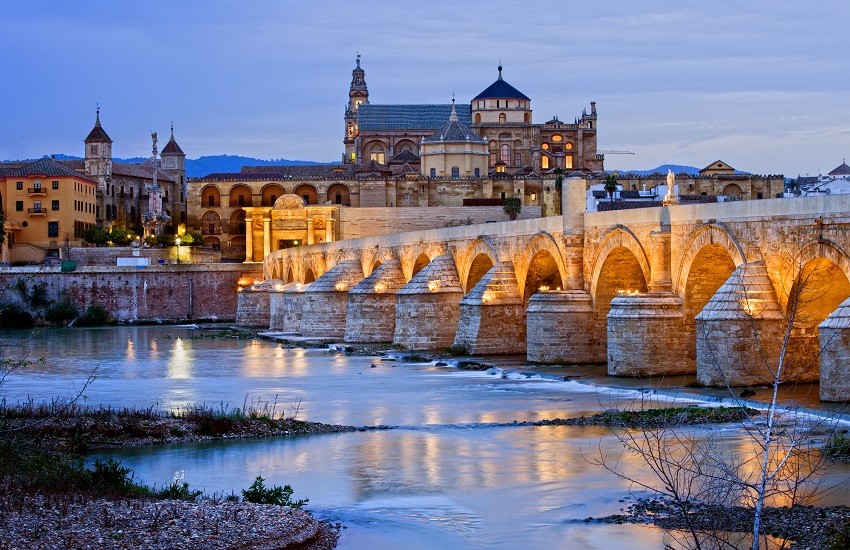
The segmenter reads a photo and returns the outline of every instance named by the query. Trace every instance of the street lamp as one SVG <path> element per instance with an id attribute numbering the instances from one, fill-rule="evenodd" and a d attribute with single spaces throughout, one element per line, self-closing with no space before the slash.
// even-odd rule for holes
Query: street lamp
<path id="1" fill-rule="evenodd" d="M 180 249 L 181 239 L 180 237 L 176 237 L 175 242 L 177 249 L 177 264 L 181 263 L 180 262 Z"/>

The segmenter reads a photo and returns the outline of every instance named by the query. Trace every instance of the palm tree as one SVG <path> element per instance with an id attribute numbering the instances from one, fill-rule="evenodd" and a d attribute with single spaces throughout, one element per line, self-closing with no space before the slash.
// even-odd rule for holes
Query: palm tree
<path id="1" fill-rule="evenodd" d="M 616 174 L 607 174 L 603 181 L 604 185 L 604 190 L 608 193 L 610 202 L 613 202 L 613 198 L 614 194 L 618 189 L 618 183 L 616 179 Z"/>
<path id="2" fill-rule="evenodd" d="M 558 213 L 560 212 L 562 196 L 563 176 L 564 170 L 559 167 L 552 170 L 555 175 L 556 173 L 555 186 L 557 193 L 557 202 L 555 208 L 555 212 Z"/>

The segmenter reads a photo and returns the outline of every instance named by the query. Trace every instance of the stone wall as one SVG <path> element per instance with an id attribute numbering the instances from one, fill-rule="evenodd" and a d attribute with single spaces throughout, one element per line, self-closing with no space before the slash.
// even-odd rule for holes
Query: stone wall
<path id="1" fill-rule="evenodd" d="M 412 231 L 432 229 L 462 225 L 481 224 L 491 222 L 504 222 L 510 220 L 501 206 L 419 208 L 415 207 L 405 208 L 348 208 L 340 210 L 342 224 L 342 239 L 349 239 Z M 531 219 L 541 217 L 541 206 L 524 205 L 518 219 Z"/>
<path id="2" fill-rule="evenodd" d="M 30 290 L 36 285 L 45 284 L 49 300 L 56 300 L 63 290 L 83 309 L 95 303 L 102 305 L 118 320 L 124 322 L 172 322 L 195 319 L 202 320 L 235 320 L 237 308 L 237 287 L 263 278 L 260 264 L 208 264 L 206 265 L 152 266 L 143 268 L 111 267 L 81 267 L 70 273 L 61 273 L 58 267 L 33 267 L 7 268 L 0 270 L 0 300 L 23 304 L 20 294 L 16 289 L 21 280 Z"/>
<path id="3" fill-rule="evenodd" d="M 124 258 L 134 257 L 132 247 L 84 247 L 80 248 L 71 248 L 66 259 L 76 261 L 79 266 L 115 266 L 119 257 Z M 180 246 L 180 263 L 194 264 L 203 263 L 216 263 L 221 261 L 221 251 L 198 247 Z M 139 257 L 149 258 L 151 265 L 158 264 L 161 259 L 165 264 L 176 263 L 177 255 L 177 247 L 169 247 L 165 248 L 139 248 Z"/>

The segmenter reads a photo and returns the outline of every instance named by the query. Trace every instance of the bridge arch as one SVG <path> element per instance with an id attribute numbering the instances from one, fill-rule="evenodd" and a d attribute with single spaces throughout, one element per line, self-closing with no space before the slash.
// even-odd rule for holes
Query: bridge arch
<path id="1" fill-rule="evenodd" d="M 538 291 L 540 287 L 547 287 L 552 290 L 564 288 L 567 275 L 562 253 L 555 240 L 549 233 L 541 232 L 531 238 L 522 252 L 513 261 L 518 286 L 526 304 L 531 296 Z"/>
<path id="2" fill-rule="evenodd" d="M 640 271 L 643 279 L 643 286 L 644 290 L 651 276 L 650 266 L 648 257 L 638 238 L 626 227 L 618 226 L 606 233 L 602 240 L 591 270 L 590 293 L 595 302 L 599 290 L 598 286 L 605 264 L 610 261 L 617 261 L 628 262 L 629 254 L 624 254 L 624 250 L 630 252 L 632 257 Z M 628 282 L 636 282 L 639 278 L 636 273 Z"/>
<path id="3" fill-rule="evenodd" d="M 793 263 L 789 281 L 781 286 L 789 291 L 780 291 L 778 298 L 781 306 L 787 313 L 791 313 L 791 307 L 795 309 L 795 327 L 814 328 L 845 299 L 850 297 L 850 256 L 839 244 L 823 239 L 808 244 L 803 247 Z"/>
<path id="4" fill-rule="evenodd" d="M 743 248 L 734 236 L 723 227 L 716 224 L 706 224 L 695 230 L 690 236 L 673 282 L 673 290 L 685 299 L 687 281 L 694 267 L 694 262 L 707 245 L 719 253 L 719 248 L 724 249 L 736 268 L 747 261 Z"/>
<path id="5" fill-rule="evenodd" d="M 493 245 L 488 238 L 485 236 L 476 238 L 464 251 L 456 256 L 455 259 L 464 292 L 469 292 L 488 270 L 498 262 L 498 255 Z"/>

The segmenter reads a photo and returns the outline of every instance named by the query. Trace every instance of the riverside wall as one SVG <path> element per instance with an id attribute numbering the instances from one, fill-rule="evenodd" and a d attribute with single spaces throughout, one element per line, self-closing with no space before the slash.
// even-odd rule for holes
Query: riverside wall
<path id="1" fill-rule="evenodd" d="M 20 267 L 0 269 L 0 302 L 15 303 L 29 310 L 30 305 L 23 297 L 22 289 L 31 294 L 33 288 L 44 284 L 48 300 L 57 300 L 64 291 L 82 310 L 93 304 L 99 304 L 120 322 L 176 322 L 190 320 L 208 320 L 231 321 L 236 319 L 238 288 L 263 279 L 262 263 L 244 264 L 158 265 L 141 268 L 106 266 L 83 266 L 70 273 L 62 273 L 59 267 Z"/>

